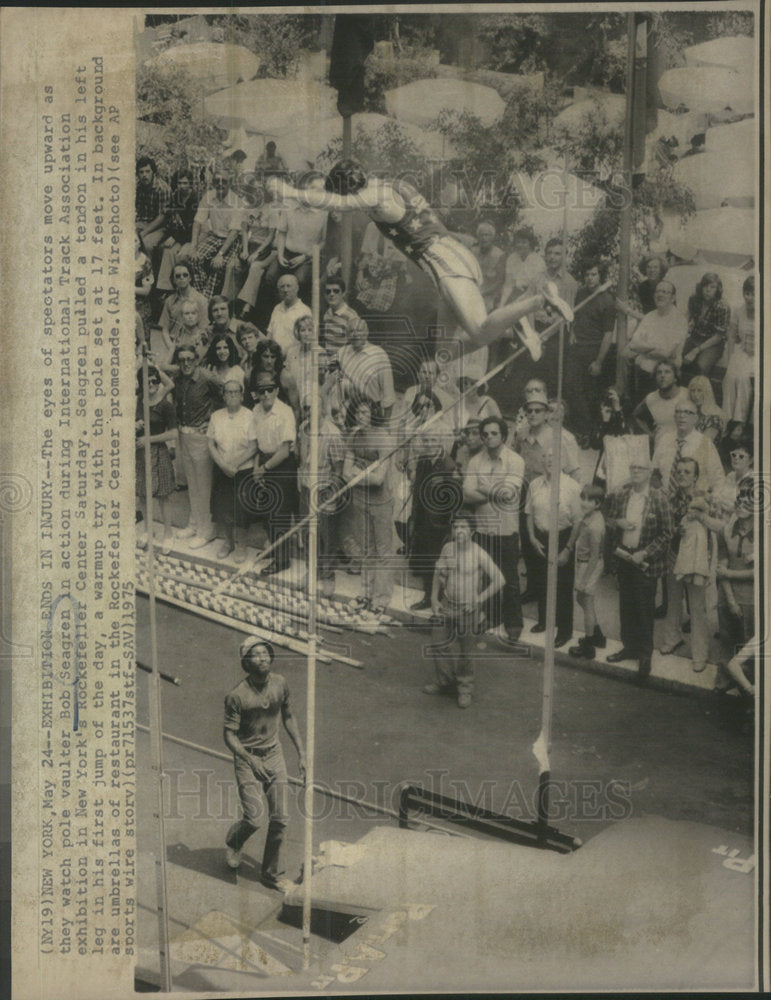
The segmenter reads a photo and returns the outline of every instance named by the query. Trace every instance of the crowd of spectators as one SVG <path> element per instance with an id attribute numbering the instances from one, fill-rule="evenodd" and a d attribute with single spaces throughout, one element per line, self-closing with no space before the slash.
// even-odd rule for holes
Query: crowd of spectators
<path id="1" fill-rule="evenodd" d="M 170 499 L 179 488 L 187 490 L 187 523 L 178 534 L 193 550 L 217 542 L 215 557 L 243 563 L 261 522 L 271 549 L 263 573 L 281 573 L 302 551 L 303 535 L 281 544 L 282 537 L 310 508 L 311 498 L 341 494 L 319 521 L 320 576 L 331 593 L 336 571 L 362 578 L 350 610 L 383 613 L 392 599 L 397 559 L 404 557 L 423 595 L 411 610 L 450 618 L 475 634 L 484 627 L 505 642 L 517 643 L 524 628 L 522 606 L 532 602 L 537 612 L 533 633 L 546 629 L 546 571 L 553 481 L 557 480 L 557 647 L 565 646 L 573 635 L 574 592 L 586 633 L 570 655 L 592 658 L 605 644 L 594 601 L 600 579 L 607 570 L 616 575 L 623 649 L 610 660 L 636 659 L 641 680 L 650 674 L 655 616 L 665 616 L 662 653 L 679 649 L 689 617 L 692 669 L 701 672 L 710 656 L 727 665 L 730 651 L 750 640 L 753 627 L 752 430 L 754 363 L 754 277 L 745 279 L 741 309 L 728 308 L 719 276 L 706 271 L 682 309 L 662 257 L 643 262 L 635 285 L 612 293 L 605 287 L 606 263 L 590 260 L 574 278 L 560 240 L 550 239 L 541 250 L 532 232 L 517 230 L 504 239 L 491 218 L 463 236 L 479 262 L 488 310 L 535 291 L 546 277 L 576 310 L 575 322 L 564 330 L 563 403 L 556 400 L 558 337 L 546 340 L 541 361 L 522 360 L 477 390 L 434 353 L 430 330 L 411 321 L 435 311 L 434 295 L 417 268 L 370 223 L 355 249 L 350 290 L 331 247 L 337 220 L 325 210 L 273 202 L 259 181 L 285 169 L 274 147 L 250 176 L 219 166 L 204 191 L 185 170 L 165 182 L 148 156 L 137 160 L 136 253 L 137 339 L 149 347 L 150 428 L 145 428 L 141 376 L 137 396 L 137 498 L 145 498 L 144 443 L 151 441 L 152 491 L 164 525 L 162 548 L 172 547 Z M 464 705 L 470 700 L 473 673 L 463 641 L 454 682 L 445 656 L 429 694 L 455 684 Z M 319 488 L 309 482 L 309 408 L 315 380 L 319 380 Z M 321 252 L 321 319 L 317 330 L 311 311 L 311 259 L 316 246 Z M 717 603 L 723 651 L 713 652 L 710 610 Z M 616 339 L 618 311 L 626 312 L 630 334 L 619 352 Z M 510 353 L 510 341 L 491 344 L 489 367 Z M 645 447 L 630 448 L 619 479 L 618 450 L 633 437 Z M 324 188 L 324 176 L 311 171 L 297 185 Z M 533 317 L 538 332 L 554 323 L 547 312 Z M 474 569 L 458 579 L 455 554 Z M 560 463 L 554 462 L 555 426 L 559 434 Z M 739 683 L 724 671 L 718 684 Z"/>

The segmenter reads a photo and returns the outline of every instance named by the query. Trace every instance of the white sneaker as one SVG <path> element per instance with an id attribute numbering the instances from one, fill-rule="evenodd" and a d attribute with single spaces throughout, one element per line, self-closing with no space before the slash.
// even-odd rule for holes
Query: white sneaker
<path id="1" fill-rule="evenodd" d="M 226 863 L 228 867 L 235 870 L 240 866 L 240 852 L 226 845 L 225 849 Z"/>
<path id="2" fill-rule="evenodd" d="M 486 634 L 491 635 L 504 640 L 508 638 L 508 634 L 503 624 L 499 624 L 499 625 L 488 629 Z"/>
<path id="3" fill-rule="evenodd" d="M 177 532 L 177 539 L 189 539 L 194 538 L 197 534 L 197 529 L 193 526 L 189 526 Z"/>
<path id="4" fill-rule="evenodd" d="M 536 362 L 542 357 L 542 342 L 538 334 L 531 324 L 527 316 L 522 316 L 519 321 L 519 327 L 518 334 L 521 341 L 530 354 L 533 361 Z"/>
<path id="5" fill-rule="evenodd" d="M 541 288 L 541 293 L 549 304 L 555 308 L 562 316 L 565 321 L 571 323 L 574 318 L 574 313 L 572 308 L 565 300 L 560 297 L 557 285 L 553 282 L 545 281 Z"/>
<path id="6" fill-rule="evenodd" d="M 204 547 L 215 539 L 212 537 L 208 538 L 201 536 L 195 536 L 189 543 L 188 547 L 192 550 L 199 549 Z"/>
<path id="7" fill-rule="evenodd" d="M 246 561 L 247 557 L 246 549 L 242 546 L 236 546 L 236 547 L 233 553 L 232 560 L 235 564 L 242 564 Z"/>

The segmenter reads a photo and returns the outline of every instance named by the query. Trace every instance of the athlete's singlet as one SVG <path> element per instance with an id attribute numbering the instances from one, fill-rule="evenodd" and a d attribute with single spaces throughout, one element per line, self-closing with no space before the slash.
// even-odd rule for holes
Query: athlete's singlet
<path id="1" fill-rule="evenodd" d="M 436 238 L 448 235 L 448 231 L 426 200 L 413 186 L 404 181 L 396 180 L 390 185 L 405 204 L 405 214 L 399 222 L 384 222 L 374 219 L 376 226 L 397 248 L 410 258 L 415 259 L 433 243 Z"/>

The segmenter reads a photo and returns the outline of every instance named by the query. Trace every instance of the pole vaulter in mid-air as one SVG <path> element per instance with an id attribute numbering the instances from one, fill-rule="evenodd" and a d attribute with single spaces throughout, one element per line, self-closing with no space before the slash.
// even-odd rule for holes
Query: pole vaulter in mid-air
<path id="1" fill-rule="evenodd" d="M 422 195 L 409 182 L 369 177 L 357 161 L 349 159 L 338 162 L 329 172 L 324 191 L 316 188 L 297 189 L 278 179 L 270 180 L 267 187 L 281 198 L 294 200 L 306 206 L 341 211 L 360 210 L 369 216 L 386 238 L 430 275 L 438 290 L 440 302 L 438 324 L 447 340 L 458 342 L 463 353 L 470 353 L 505 335 L 519 322 L 518 336 L 536 362 L 541 356 L 542 344 L 538 335 L 527 320 L 528 315 L 549 306 L 557 310 L 568 323 L 573 319 L 573 310 L 560 296 L 554 282 L 544 282 L 536 293 L 501 306 L 488 314 L 481 291 L 482 277 L 479 265 L 472 252 L 451 234 Z"/>

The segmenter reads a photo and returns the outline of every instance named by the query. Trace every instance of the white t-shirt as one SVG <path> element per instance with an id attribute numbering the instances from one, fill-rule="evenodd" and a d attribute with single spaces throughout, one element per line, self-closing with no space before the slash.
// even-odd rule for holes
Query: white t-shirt
<path id="1" fill-rule="evenodd" d="M 261 452 L 270 455 L 275 453 L 283 443 L 288 442 L 293 445 L 296 435 L 296 427 L 294 413 L 289 406 L 276 399 L 270 411 L 265 411 L 261 402 L 257 403 L 251 413 L 251 431 Z"/>
<path id="2" fill-rule="evenodd" d="M 252 452 L 252 456 L 238 465 L 238 471 L 251 468 L 253 460 L 254 447 L 256 440 L 252 425 L 252 412 L 246 407 L 241 406 L 239 410 L 232 414 L 225 408 L 220 409 L 213 412 L 210 419 L 207 437 L 216 443 L 218 450 L 225 462 L 232 466 L 236 457 L 246 446 Z"/>
<path id="3" fill-rule="evenodd" d="M 282 301 L 273 309 L 267 332 L 268 336 L 280 346 L 285 356 L 291 347 L 298 343 L 294 335 L 294 324 L 299 318 L 312 315 L 310 308 L 299 299 L 288 309 Z"/>

